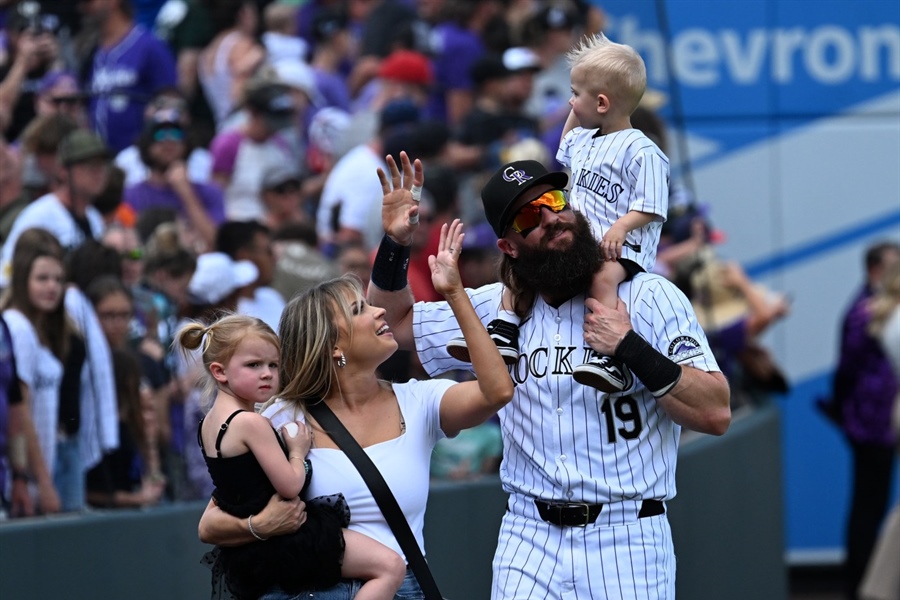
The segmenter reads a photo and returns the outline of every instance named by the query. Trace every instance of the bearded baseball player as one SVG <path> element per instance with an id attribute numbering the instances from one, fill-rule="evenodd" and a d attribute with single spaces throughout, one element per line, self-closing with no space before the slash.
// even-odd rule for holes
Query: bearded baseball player
<path id="1" fill-rule="evenodd" d="M 613 310 L 586 296 L 593 274 L 603 266 L 600 250 L 585 217 L 558 199 L 569 182 L 565 172 L 549 172 L 536 161 L 518 161 L 501 166 L 483 188 L 482 198 L 488 223 L 503 234 L 497 242 L 502 253 L 501 282 L 469 291 L 475 309 L 486 324 L 496 315 L 504 285 L 514 291 L 530 287 L 537 298 L 520 327 L 520 359 L 508 368 L 517 385 L 512 401 L 500 413 L 504 446 L 500 478 L 509 498 L 493 563 L 492 600 L 671 599 L 675 593 L 675 558 L 665 503 L 674 497 L 678 446 L 682 427 L 721 436 L 731 423 L 730 392 L 687 299 L 671 282 L 657 275 L 641 273 L 619 286 L 619 305 Z M 425 177 L 421 165 L 401 156 L 401 169 L 389 158 L 390 178 L 379 171 L 384 192 L 383 223 L 387 232 L 377 255 L 368 296 L 370 304 L 388 309 L 386 317 L 400 346 L 416 350 L 424 368 L 432 375 L 469 367 L 448 355 L 445 342 L 460 332 L 446 303 L 415 303 L 405 280 L 405 259 L 418 216 L 415 196 Z M 592 349 L 619 359 L 634 373 L 633 385 L 612 396 L 576 383 L 570 374 Z"/>

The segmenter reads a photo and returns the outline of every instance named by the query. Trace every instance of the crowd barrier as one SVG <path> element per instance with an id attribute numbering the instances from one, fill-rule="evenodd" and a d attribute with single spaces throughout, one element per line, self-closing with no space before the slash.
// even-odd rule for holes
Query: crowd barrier
<path id="1" fill-rule="evenodd" d="M 691 436 L 681 446 L 678 469 L 678 497 L 668 506 L 677 557 L 677 596 L 685 600 L 787 599 L 787 576 L 784 555 L 779 411 L 770 405 L 736 419 L 725 437 Z M 182 503 L 141 510 L 97 511 L 82 515 L 14 521 L 0 524 L 0 597 L 4 600 L 38 600 L 59 598 L 117 600 L 193 600 L 209 597 L 209 571 L 198 562 L 208 547 L 197 540 L 197 521 L 206 503 Z M 490 564 L 506 499 L 495 476 L 463 483 L 435 482 L 430 491 L 425 530 L 428 559 L 443 594 L 453 600 L 487 600 L 490 593 Z"/>

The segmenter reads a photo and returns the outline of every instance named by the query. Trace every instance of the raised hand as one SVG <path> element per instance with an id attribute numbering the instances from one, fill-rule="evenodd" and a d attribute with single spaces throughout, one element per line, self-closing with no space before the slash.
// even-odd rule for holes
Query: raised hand
<path id="1" fill-rule="evenodd" d="M 427 258 L 432 277 L 432 282 L 436 291 L 447 297 L 455 292 L 464 293 L 458 267 L 458 261 L 465 235 L 462 231 L 464 226 L 459 219 L 455 219 L 450 225 L 446 224 L 442 225 L 437 255 L 432 255 Z"/>
<path id="2" fill-rule="evenodd" d="M 385 232 L 395 241 L 402 245 L 409 245 L 418 224 L 418 204 L 424 179 L 424 171 L 421 161 L 417 159 L 412 163 L 405 151 L 400 153 L 402 172 L 392 157 L 387 155 L 386 160 L 390 174 L 390 179 L 380 167 L 377 171 L 384 195 L 382 209 L 382 221 Z"/>

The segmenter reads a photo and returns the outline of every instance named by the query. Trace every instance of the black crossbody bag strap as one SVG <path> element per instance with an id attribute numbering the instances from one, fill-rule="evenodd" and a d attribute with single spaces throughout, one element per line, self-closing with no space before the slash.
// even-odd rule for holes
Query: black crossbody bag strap
<path id="1" fill-rule="evenodd" d="M 390 489 L 377 468 L 359 444 L 347 430 L 329 407 L 322 401 L 308 406 L 307 410 L 319 423 L 355 466 L 370 490 L 406 557 L 409 565 L 416 577 L 424 593 L 426 600 L 442 600 L 441 594 L 407 520 Z"/>

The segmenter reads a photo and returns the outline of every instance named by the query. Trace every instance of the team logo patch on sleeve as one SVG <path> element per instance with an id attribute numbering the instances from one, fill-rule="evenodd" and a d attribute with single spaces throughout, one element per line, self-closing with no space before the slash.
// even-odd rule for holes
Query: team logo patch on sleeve
<path id="1" fill-rule="evenodd" d="M 679 336 L 668 346 L 668 357 L 674 362 L 679 363 L 691 358 L 702 355 L 703 350 L 698 341 L 691 337 L 687 336 Z"/>

